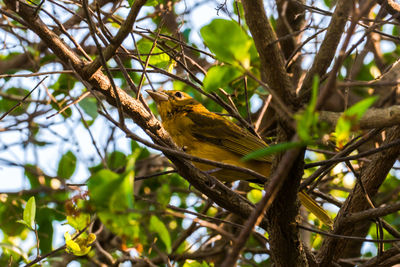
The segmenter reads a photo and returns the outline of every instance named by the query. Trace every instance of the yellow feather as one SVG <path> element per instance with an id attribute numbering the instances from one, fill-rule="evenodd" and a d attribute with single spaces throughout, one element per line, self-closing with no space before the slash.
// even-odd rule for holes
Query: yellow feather
<path id="1" fill-rule="evenodd" d="M 155 92 L 148 90 L 149 95 L 154 99 L 161 117 L 163 126 L 171 136 L 175 143 L 188 153 L 195 156 L 207 159 L 230 164 L 250 169 L 268 177 L 270 174 L 272 159 L 270 155 L 257 160 L 241 161 L 243 156 L 253 151 L 268 146 L 265 142 L 223 117 L 209 111 L 200 103 L 192 98 L 186 93 L 178 91 L 167 91 Z M 331 226 L 332 222 L 329 216 L 313 199 L 303 192 L 299 192 L 299 199 L 305 207 L 324 223 Z M 230 170 L 221 169 L 211 174 L 221 181 L 228 182 L 239 180 L 248 180 L 253 178 L 241 172 Z M 216 169 L 216 167 L 206 164 L 193 162 L 197 167 L 203 170 L 211 170 Z"/>

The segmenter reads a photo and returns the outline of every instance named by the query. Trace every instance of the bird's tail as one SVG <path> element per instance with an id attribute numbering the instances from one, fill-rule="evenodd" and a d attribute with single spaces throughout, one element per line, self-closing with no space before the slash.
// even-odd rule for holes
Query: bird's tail
<path id="1" fill-rule="evenodd" d="M 298 196 L 303 206 L 325 224 L 329 226 L 330 227 L 332 227 L 333 223 L 332 219 L 330 217 L 324 209 L 313 199 L 308 195 L 304 192 L 302 191 L 298 193 Z"/>

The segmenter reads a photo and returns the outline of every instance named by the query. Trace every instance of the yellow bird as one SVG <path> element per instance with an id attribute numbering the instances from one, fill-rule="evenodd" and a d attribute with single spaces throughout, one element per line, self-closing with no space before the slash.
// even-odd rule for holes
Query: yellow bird
<path id="1" fill-rule="evenodd" d="M 242 161 L 241 158 L 253 151 L 268 146 L 265 142 L 234 123 L 219 115 L 209 111 L 200 103 L 185 93 L 180 91 L 164 91 L 154 92 L 150 90 L 146 90 L 156 103 L 158 111 L 161 117 L 163 126 L 170 135 L 176 144 L 180 147 L 187 153 L 198 157 L 238 166 L 250 169 L 267 177 L 270 175 L 272 157 L 268 156 L 262 157 L 255 160 Z M 328 214 L 309 196 L 303 192 L 299 192 L 298 196 L 302 204 L 312 213 L 324 223 L 330 226 L 332 225 L 332 221 Z M 223 169 L 212 171 L 212 175 L 221 181 L 226 182 L 230 182 L 238 180 L 250 180 L 254 178 L 244 173 L 238 171 Z M 215 170 L 217 167 L 202 163 L 193 162 L 195 166 L 202 170 Z"/>

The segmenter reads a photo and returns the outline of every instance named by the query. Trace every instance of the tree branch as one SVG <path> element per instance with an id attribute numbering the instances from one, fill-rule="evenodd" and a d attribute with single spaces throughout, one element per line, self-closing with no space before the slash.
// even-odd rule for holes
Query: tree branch
<path id="1" fill-rule="evenodd" d="M 376 108 L 368 109 L 358 123 L 358 128 L 363 130 L 377 128 L 389 127 L 397 125 L 400 123 L 400 106 L 392 106 L 387 108 Z M 321 111 L 319 116 L 320 120 L 326 122 L 330 125 L 331 129 L 334 129 L 338 120 L 343 113 L 334 112 L 326 111 Z"/>
<path id="2" fill-rule="evenodd" d="M 116 51 L 120 46 L 128 34 L 132 31 L 134 22 L 135 22 L 138 14 L 142 6 L 145 4 L 146 0 L 135 0 L 127 17 L 127 18 L 121 26 L 115 37 L 110 41 L 110 45 L 104 49 L 104 58 L 106 62 L 112 57 L 113 57 Z M 89 76 L 97 71 L 102 65 L 100 57 L 97 57 L 91 64 L 86 66 L 85 69 L 86 74 Z"/>
<path id="3" fill-rule="evenodd" d="M 263 3 L 261 0 L 253 1 L 245 0 L 243 3 L 244 11 L 246 22 L 254 39 L 255 45 L 260 56 L 261 66 L 261 79 L 268 84 L 272 91 L 273 89 L 282 102 L 288 105 L 289 109 L 294 105 L 293 87 L 285 68 L 285 63 L 283 54 L 277 41 L 277 38 L 266 15 Z"/>
<path id="4" fill-rule="evenodd" d="M 345 223 L 355 223 L 359 221 L 371 219 L 381 217 L 395 212 L 399 210 L 400 210 L 400 202 L 397 202 L 392 204 L 386 205 L 382 207 L 370 209 L 355 213 L 349 215 L 344 218 Z"/>
<path id="5" fill-rule="evenodd" d="M 328 68 L 331 64 L 340 41 L 346 24 L 354 2 L 350 0 L 339 0 L 336 7 L 335 11 L 333 15 L 326 34 L 324 39 L 321 45 L 315 58 L 312 66 L 308 72 L 305 78 L 300 91 L 301 97 L 303 99 L 307 102 L 311 91 L 311 86 L 314 76 L 317 75 L 320 77 L 326 73 Z"/>
<path id="6" fill-rule="evenodd" d="M 254 207 L 249 201 L 234 192 L 210 175 L 201 171 L 193 166 L 190 161 L 166 153 L 166 156 L 172 161 L 179 171 L 179 174 L 184 177 L 197 189 L 206 195 L 217 204 L 233 213 L 238 214 L 244 218 L 248 218 Z M 5 0 L 6 5 L 24 19 L 30 27 L 53 51 L 55 55 L 65 62 L 69 62 L 79 76 L 84 78 L 89 74 L 83 70 L 86 62 L 80 59 L 73 50 L 69 47 L 41 21 L 39 17 L 32 17 L 35 9 L 28 5 L 20 3 L 17 13 L 14 0 Z M 143 106 L 141 102 L 133 98 L 120 88 L 117 87 L 117 93 L 120 99 L 123 111 L 137 124 L 143 129 L 148 131 L 158 138 L 153 140 L 157 143 L 161 142 L 171 148 L 177 149 L 168 134 L 162 127 L 161 123 Z M 111 86 L 110 81 L 99 69 L 85 81 L 82 81 L 93 90 L 102 94 L 110 104 L 116 106 L 116 96 Z M 264 220 L 260 225 L 266 229 L 266 223 Z"/>
<path id="7" fill-rule="evenodd" d="M 368 196 L 371 197 L 375 196 L 381 184 L 382 184 L 400 152 L 400 148 L 398 146 L 389 149 L 382 153 L 377 154 L 373 156 L 370 163 L 366 167 L 362 169 L 361 178 L 362 183 Z M 358 182 L 348 197 L 339 212 L 335 221 L 333 234 L 340 235 L 352 236 L 359 224 L 356 223 L 350 224 L 344 218 L 349 214 L 359 212 L 367 209 L 369 205 L 366 200 L 365 195 Z M 331 238 L 328 238 L 324 240 L 319 253 L 318 256 L 321 266 L 327 266 L 342 255 L 344 251 L 354 245 L 350 240 L 339 240 Z M 400 127 L 396 126 L 388 130 L 386 139 L 384 145 L 400 138 Z"/>
<path id="8" fill-rule="evenodd" d="M 246 222 L 244 229 L 240 233 L 230 253 L 226 258 L 222 266 L 227 267 L 235 265 L 236 262 L 254 227 L 258 225 L 262 218 L 274 201 L 278 193 L 288 179 L 291 168 L 302 150 L 299 149 L 295 149 L 286 152 L 282 158 L 278 167 L 274 173 L 265 189 L 265 194 L 262 199 L 257 205 Z M 282 263 L 292 267 L 294 263 L 298 266 L 302 265 L 299 261 L 302 257 L 297 243 L 298 239 L 294 234 L 296 242 L 289 241 L 285 242 L 280 242 L 281 246 L 277 246 L 278 242 L 273 242 L 273 239 L 277 237 L 270 233 L 271 249 L 275 262 L 279 266 L 283 266 Z M 280 257 L 282 252 L 282 246 L 287 247 L 283 250 L 287 252 L 286 257 Z M 296 244 L 295 248 L 286 246 L 289 244 Z M 291 236 L 289 232 L 287 236 Z"/>

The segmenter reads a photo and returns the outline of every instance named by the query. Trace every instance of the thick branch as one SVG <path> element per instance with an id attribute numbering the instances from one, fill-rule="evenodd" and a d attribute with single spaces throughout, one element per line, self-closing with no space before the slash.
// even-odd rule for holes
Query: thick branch
<path id="1" fill-rule="evenodd" d="M 397 202 L 392 204 L 386 205 L 382 207 L 371 209 L 370 209 L 356 213 L 354 213 L 344 218 L 344 220 L 348 223 L 354 223 L 362 220 L 366 220 L 381 217 L 395 212 L 399 210 L 400 210 L 400 202 Z"/>
<path id="2" fill-rule="evenodd" d="M 398 246 L 395 246 L 383 252 L 382 254 L 372 258 L 363 264 L 359 265 L 361 267 L 367 267 L 386 266 L 391 266 L 393 265 L 389 265 L 383 264 L 385 261 L 390 259 L 399 255 L 399 250 Z"/>
<path id="3" fill-rule="evenodd" d="M 237 260 L 253 229 L 269 209 L 283 186 L 287 182 L 291 168 L 298 158 L 299 154 L 303 155 L 300 149 L 295 149 L 285 153 L 276 170 L 271 176 L 270 182 L 268 184 L 265 189 L 265 194 L 260 202 L 258 202 L 256 207 L 249 218 L 246 222 L 244 228 L 240 233 L 239 237 L 237 238 L 229 255 L 225 260 L 222 266 L 225 267 L 233 266 Z M 300 243 L 298 237 L 298 232 L 293 229 L 289 229 L 288 233 L 293 232 L 297 234 L 291 235 L 289 234 L 284 237 L 286 238 L 295 240 L 284 240 L 287 242 L 282 242 L 282 235 L 274 233 L 277 229 L 281 229 L 288 224 L 284 222 L 280 227 L 275 227 L 271 229 L 270 236 L 271 251 L 274 258 L 274 263 L 278 266 L 293 266 L 294 264 L 298 266 L 306 265 L 305 257 L 299 251 Z M 297 213 L 297 209 L 295 209 L 294 213 L 287 212 L 289 218 L 285 218 L 284 220 L 292 222 L 291 228 L 296 228 L 294 223 Z M 295 198 L 291 197 L 293 201 L 292 206 L 294 206 Z M 277 242 L 273 242 L 275 238 Z M 284 256 L 279 254 L 286 254 Z M 295 245 L 293 247 L 289 245 Z"/>
<path id="4" fill-rule="evenodd" d="M 388 13 L 394 16 L 398 17 L 400 10 L 400 5 L 393 0 L 377 0 L 377 4 L 378 2 L 382 7 L 386 9 Z"/>
<path id="5" fill-rule="evenodd" d="M 111 41 L 110 45 L 104 49 L 104 57 L 107 62 L 114 55 L 116 51 L 120 46 L 128 34 L 132 31 L 134 22 L 135 22 L 138 14 L 141 8 L 146 2 L 146 0 L 135 0 L 131 8 L 127 18 L 121 26 L 115 37 Z M 97 57 L 91 64 L 85 67 L 85 71 L 89 76 L 94 73 L 102 66 L 100 57 Z"/>
<path id="6" fill-rule="evenodd" d="M 371 160 L 370 164 L 363 169 L 360 178 L 369 197 L 374 197 L 393 165 L 400 152 L 400 147 L 393 147 L 382 153 L 376 154 Z M 352 236 L 359 224 L 355 223 L 349 224 L 345 219 L 346 215 L 366 210 L 369 206 L 364 193 L 358 182 L 353 190 L 347 198 L 335 220 L 333 234 L 341 235 Z M 354 247 L 353 241 L 327 238 L 323 243 L 318 256 L 321 266 L 329 266 L 333 261 L 338 259 L 347 249 L 351 249 L 351 245 Z M 400 127 L 396 126 L 388 130 L 386 139 L 384 145 L 400 138 Z"/>
<path id="7" fill-rule="evenodd" d="M 308 72 L 301 88 L 301 94 L 302 98 L 307 100 L 309 96 L 310 91 L 313 78 L 316 74 L 320 77 L 326 73 L 329 66 L 330 66 L 335 55 L 335 52 L 340 41 L 350 12 L 354 3 L 352 0 L 339 0 L 329 26 L 325 37 L 322 43 L 314 60 L 313 64 L 311 68 Z"/>
<path id="8" fill-rule="evenodd" d="M 7 71 L 17 69 L 27 69 L 31 68 L 35 66 L 35 62 L 31 53 L 28 51 L 24 53 L 14 56 L 9 59 L 0 61 L 0 74 L 6 73 Z M 78 11 L 63 24 L 64 29 L 68 29 L 80 23 L 84 15 L 83 9 L 81 9 Z M 45 52 L 47 48 L 46 42 L 40 42 L 40 43 L 33 45 L 41 53 Z M 97 0 L 97 4 L 101 7 L 110 2 L 113 2 L 110 0 Z M 56 28 L 52 31 L 57 35 L 61 34 L 60 28 Z M 95 5 L 91 3 L 90 8 L 95 8 Z"/>
<path id="9" fill-rule="evenodd" d="M 400 106 L 392 106 L 390 107 L 381 109 L 375 108 L 370 109 L 366 111 L 366 112 L 360 120 L 358 126 L 361 129 L 371 129 L 378 128 L 389 127 L 400 124 Z M 328 123 L 332 129 L 335 127 L 338 120 L 343 113 L 325 111 L 321 111 L 319 116 L 320 120 Z"/>
<path id="10" fill-rule="evenodd" d="M 305 14 L 306 14 L 304 6 L 301 4 L 305 4 L 305 0 L 275 0 L 278 10 L 279 16 L 276 22 L 276 32 L 279 38 L 281 47 L 284 54 L 286 60 L 288 60 L 299 46 L 299 41 L 301 40 L 302 32 L 301 28 L 303 28 L 305 23 Z M 302 61 L 302 55 L 297 54 L 287 71 L 292 74 L 292 83 L 296 88 L 302 73 L 301 63 Z"/>
<path id="11" fill-rule="evenodd" d="M 277 195 L 267 214 L 269 239 L 271 250 L 271 254 L 277 266 L 304 266 L 313 265 L 313 261 L 308 261 L 313 259 L 309 257 L 306 258 L 306 251 L 300 240 L 299 228 L 296 225 L 296 218 L 299 213 L 299 207 L 297 198 L 297 194 L 299 189 L 299 183 L 303 172 L 304 156 L 304 150 L 300 150 L 295 157 L 292 158 L 293 162 L 291 166 L 290 165 L 282 166 L 288 168 L 288 178 L 284 182 L 281 189 Z M 278 160 L 283 161 L 283 158 Z M 278 168 L 281 167 L 279 163 Z"/>
<path id="12" fill-rule="evenodd" d="M 270 244 L 271 248 L 272 256 L 277 266 L 303 266 L 307 265 L 307 260 L 299 238 L 298 230 L 294 225 L 294 219 L 298 212 L 298 207 L 296 203 L 299 182 L 302 172 L 303 156 L 298 156 L 294 161 L 293 167 L 288 168 L 290 178 L 285 181 L 274 202 L 273 202 L 267 215 L 269 223 Z M 272 101 L 277 101 L 276 96 L 287 106 L 289 110 L 295 110 L 298 108 L 294 95 L 294 89 L 285 68 L 284 57 L 276 36 L 266 15 L 262 0 L 254 1 L 246 0 L 241 3 L 243 3 L 245 18 L 250 30 L 260 57 L 261 69 L 261 77 L 262 81 L 268 84 L 272 91 L 274 91 Z M 291 139 L 294 134 L 283 117 L 278 117 L 279 122 L 278 135 L 278 141 L 287 141 Z"/>
<path id="13" fill-rule="evenodd" d="M 260 56 L 261 66 L 261 75 L 262 81 L 266 82 L 272 90 L 274 90 L 281 100 L 291 108 L 293 105 L 293 88 L 290 79 L 286 72 L 284 58 L 275 34 L 265 12 L 263 1 L 259 0 L 255 1 L 244 0 L 243 4 L 246 22 L 254 39 L 255 45 Z"/>
<path id="14" fill-rule="evenodd" d="M 206 195 L 220 206 L 244 218 L 248 218 L 254 207 L 248 200 L 242 197 L 231 190 L 213 177 L 197 169 L 187 160 L 166 154 L 169 158 L 179 170 L 179 174 L 184 177 L 197 189 Z M 35 33 L 52 49 L 55 55 L 65 62 L 69 62 L 79 76 L 86 77 L 84 69 L 85 62 L 78 57 L 73 50 L 69 47 L 56 35 L 37 17 L 33 16 L 35 10 L 31 6 L 20 3 L 17 14 L 21 16 Z M 176 148 L 172 142 L 168 134 L 162 127 L 160 122 L 153 116 L 146 109 L 139 101 L 133 98 L 120 88 L 117 88 L 121 106 L 124 112 L 129 116 L 143 129 L 147 130 L 158 138 L 154 142 L 160 141 L 172 148 Z M 89 86 L 94 90 L 102 94 L 110 104 L 116 105 L 116 96 L 111 87 L 110 80 L 98 69 L 87 81 Z M 15 12 L 15 1 L 9 0 L 5 0 L 6 5 Z M 266 224 L 264 220 L 260 225 L 266 229 Z"/>

